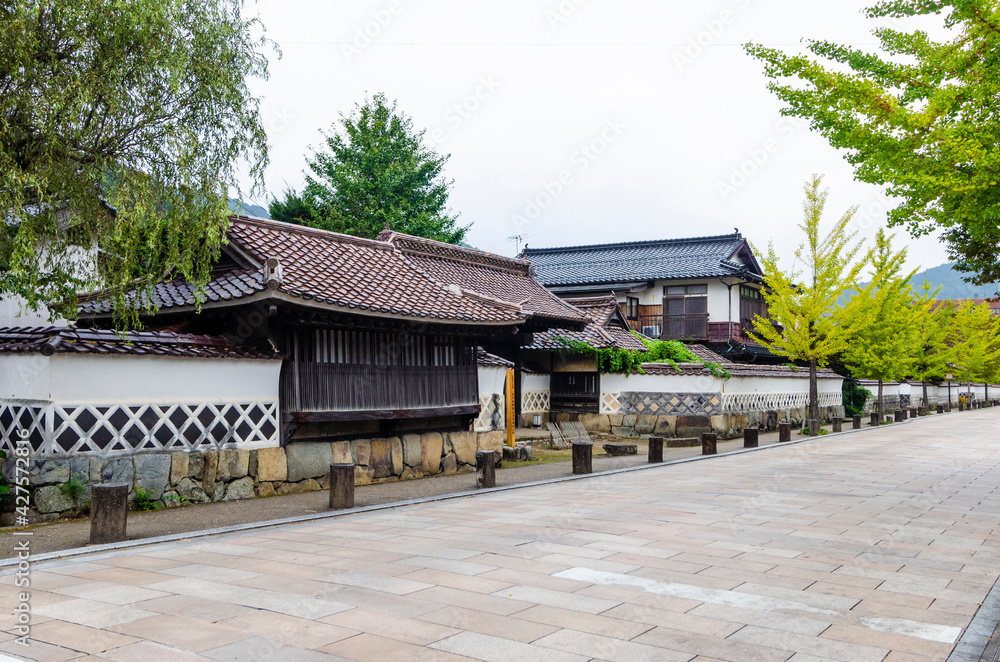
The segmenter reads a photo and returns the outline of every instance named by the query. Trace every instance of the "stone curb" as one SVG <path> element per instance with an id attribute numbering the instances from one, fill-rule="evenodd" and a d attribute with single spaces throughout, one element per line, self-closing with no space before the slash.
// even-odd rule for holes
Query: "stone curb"
<path id="1" fill-rule="evenodd" d="M 1000 578 L 994 584 L 991 590 L 960 638 L 946 662 L 978 662 L 985 660 L 984 656 L 990 640 L 1000 621 Z"/>
<path id="2" fill-rule="evenodd" d="M 425 504 L 461 499 L 508 491 L 660 468 L 739 455 L 754 452 L 760 452 L 842 436 L 867 432 L 884 426 L 846 431 L 776 443 L 755 448 L 743 448 L 715 455 L 697 456 L 653 464 L 647 464 L 582 475 L 568 474 L 562 477 L 486 489 L 477 489 L 436 496 L 354 508 L 202 530 L 57 551 L 31 556 L 31 564 L 108 552 L 113 552 L 162 543 L 182 541 L 211 536 L 236 533 L 385 511 Z M 15 573 L 20 559 L 13 558 L 0 560 L 0 577 Z M 893 425 L 908 424 L 918 419 L 908 419 Z"/>

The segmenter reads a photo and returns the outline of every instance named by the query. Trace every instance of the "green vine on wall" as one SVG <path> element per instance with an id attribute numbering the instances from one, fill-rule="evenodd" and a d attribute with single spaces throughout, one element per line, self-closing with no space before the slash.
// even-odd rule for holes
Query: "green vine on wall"
<path id="1" fill-rule="evenodd" d="M 629 350 L 617 348 L 596 348 L 585 342 L 569 339 L 562 336 L 556 336 L 556 340 L 572 353 L 594 358 L 599 373 L 604 374 L 612 373 L 629 375 L 633 373 L 644 374 L 642 363 L 664 363 L 670 365 L 680 373 L 679 363 L 693 363 L 700 364 L 714 376 L 724 379 L 730 378 L 731 374 L 718 363 L 702 361 L 680 341 L 666 341 L 645 338 L 634 332 L 632 333 L 648 347 L 646 351 Z"/>

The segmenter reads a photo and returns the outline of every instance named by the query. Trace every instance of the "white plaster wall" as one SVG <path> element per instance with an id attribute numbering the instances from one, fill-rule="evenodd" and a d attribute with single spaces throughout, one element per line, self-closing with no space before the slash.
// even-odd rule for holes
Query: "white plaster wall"
<path id="1" fill-rule="evenodd" d="M 161 403 L 276 401 L 278 397 L 280 360 L 204 359 L 200 358 L 87 355 L 69 355 L 57 354 L 50 358 L 50 399 L 59 402 L 75 402 L 93 404 L 142 402 Z"/>
<path id="2" fill-rule="evenodd" d="M 29 354 L 0 354 L 0 399 L 37 400 L 48 400 L 51 392 L 50 383 L 50 363 L 51 359 L 40 354 Z"/>
<path id="3" fill-rule="evenodd" d="M 777 377 L 732 377 L 724 383 L 723 392 L 728 394 L 751 393 L 809 393 L 809 384 L 808 373 L 803 376 Z M 817 381 L 818 393 L 834 393 L 842 391 L 842 377 L 830 378 L 820 377 Z"/>
<path id="4" fill-rule="evenodd" d="M 899 388 L 901 384 L 894 382 L 883 382 L 883 396 L 886 397 L 900 394 Z M 869 390 L 877 399 L 878 395 L 878 380 L 859 380 L 860 384 Z"/>
<path id="5" fill-rule="evenodd" d="M 506 368 L 493 366 L 478 366 L 478 373 L 479 394 L 482 396 L 492 394 L 503 394 L 505 391 Z"/>
<path id="6" fill-rule="evenodd" d="M 665 285 L 678 285 L 707 284 L 707 289 L 709 321 L 713 322 L 734 321 L 739 321 L 739 294 L 738 285 L 733 285 L 732 302 L 729 298 L 729 288 L 718 279 L 690 279 L 684 280 L 657 281 L 653 287 L 641 292 L 632 294 L 619 293 L 617 300 L 623 304 L 628 296 L 638 297 L 640 305 L 663 305 L 663 290 Z"/>
<path id="7" fill-rule="evenodd" d="M 723 388 L 723 380 L 710 375 L 664 375 L 634 374 L 629 376 L 618 374 L 606 374 L 601 376 L 601 392 L 645 392 L 668 393 L 720 393 Z"/>
<path id="8" fill-rule="evenodd" d="M 38 310 L 21 309 L 24 301 L 21 297 L 8 295 L 4 298 L 0 298 L 0 327 L 27 327 L 50 326 L 68 326 L 66 320 L 60 318 L 52 321 L 49 320 L 49 311 L 44 306 Z"/>
<path id="9" fill-rule="evenodd" d="M 522 372 L 522 391 L 550 391 L 550 376 L 546 374 L 530 374 Z"/>

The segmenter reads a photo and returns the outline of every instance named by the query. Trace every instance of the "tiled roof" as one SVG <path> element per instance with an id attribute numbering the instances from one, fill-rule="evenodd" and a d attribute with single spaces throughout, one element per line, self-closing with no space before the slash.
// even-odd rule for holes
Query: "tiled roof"
<path id="1" fill-rule="evenodd" d="M 534 314 L 575 322 L 583 315 L 556 298 L 528 276 L 525 262 L 401 235 L 393 236 L 393 242 L 367 239 L 263 219 L 233 217 L 228 232 L 230 250 L 242 256 L 250 266 L 213 277 L 205 293 L 205 306 L 253 296 L 269 290 L 273 296 L 303 303 L 310 302 L 348 312 L 459 323 L 488 324 L 515 324 Z M 171 282 L 154 287 L 153 306 L 162 309 L 195 306 L 195 287 L 185 282 Z M 110 304 L 96 295 L 81 304 L 80 315 L 110 313 Z M 423 254 L 435 256 L 424 260 Z"/>
<path id="2" fill-rule="evenodd" d="M 252 344 L 234 341 L 221 337 L 163 332 L 128 332 L 120 334 L 110 330 L 80 329 L 72 327 L 30 327 L 12 328 L 0 328 L 0 353 L 41 353 L 48 356 L 57 353 L 82 354 L 169 356 L 211 358 L 245 358 L 260 359 L 275 358 L 276 354 L 269 344 Z"/>
<path id="3" fill-rule="evenodd" d="M 378 239 L 390 243 L 402 252 L 408 262 L 440 283 L 459 286 L 466 292 L 475 293 L 489 299 L 517 305 L 525 312 L 537 317 L 581 323 L 588 320 L 581 312 L 554 295 L 530 275 L 530 263 L 525 261 L 385 230 Z"/>
<path id="4" fill-rule="evenodd" d="M 495 367 L 510 368 L 514 367 L 514 363 L 494 354 L 487 352 L 482 348 L 477 348 L 477 362 L 479 366 L 488 367 Z"/>
<path id="5" fill-rule="evenodd" d="M 729 372 L 732 376 L 747 377 L 808 377 L 808 368 L 759 364 L 746 364 L 729 361 L 701 344 L 691 344 L 686 347 L 702 361 L 716 363 Z M 679 374 L 670 364 L 661 363 L 645 363 L 642 368 L 646 374 Z M 699 374 L 708 370 L 699 364 L 687 363 L 677 365 L 683 374 Z M 819 378 L 834 378 L 841 377 L 838 373 L 826 368 L 822 368 L 817 371 Z"/>
<path id="6" fill-rule="evenodd" d="M 561 350 L 567 348 L 562 339 L 585 342 L 593 347 L 600 349 L 615 348 L 642 351 L 646 350 L 645 345 L 628 330 L 621 325 L 618 319 L 618 305 L 614 296 L 606 296 L 578 299 L 567 299 L 566 301 L 582 311 L 590 321 L 584 330 L 578 331 L 563 329 L 553 329 L 535 334 L 534 343 L 525 349 L 540 350 Z"/>
<path id="7" fill-rule="evenodd" d="M 748 243 L 738 232 L 730 235 L 625 243 L 540 249 L 526 248 L 521 256 L 530 261 L 536 271 L 536 278 L 546 286 L 601 284 L 663 279 L 700 278 L 738 275 L 744 272 L 743 266 L 730 260 Z M 759 268 L 754 264 L 751 269 L 755 271 Z"/>

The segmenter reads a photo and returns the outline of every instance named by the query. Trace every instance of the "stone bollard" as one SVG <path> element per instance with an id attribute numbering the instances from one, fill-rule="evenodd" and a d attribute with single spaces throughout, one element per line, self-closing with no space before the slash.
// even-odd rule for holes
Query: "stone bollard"
<path id="1" fill-rule="evenodd" d="M 862 417 L 859 415 L 854 415 L 852 418 L 852 423 L 853 429 L 859 429 L 863 426 L 861 421 Z"/>
<path id="2" fill-rule="evenodd" d="M 943 414 L 944 412 L 944 406 L 942 405 L 937 405 L 936 408 L 936 413 L 939 414 Z"/>
<path id="3" fill-rule="evenodd" d="M 897 409 L 894 413 L 894 422 L 901 422 L 905 420 L 906 414 L 905 410 Z"/>
<path id="4" fill-rule="evenodd" d="M 650 437 L 648 443 L 648 463 L 663 463 L 663 445 L 664 441 L 662 437 Z"/>
<path id="5" fill-rule="evenodd" d="M 778 442 L 787 442 L 791 441 L 791 423 L 787 422 L 783 423 L 779 423 L 779 437 Z"/>
<path id="6" fill-rule="evenodd" d="M 870 426 L 878 426 L 880 423 L 880 414 L 876 412 L 872 412 L 870 416 Z"/>
<path id="7" fill-rule="evenodd" d="M 744 429 L 744 448 L 756 448 L 759 444 L 759 428 L 749 427 Z"/>
<path id="8" fill-rule="evenodd" d="M 495 474 L 496 468 L 496 453 L 493 451 L 476 451 L 477 486 L 480 488 L 492 488 L 496 486 Z"/>
<path id="9" fill-rule="evenodd" d="M 572 456 L 573 474 L 588 474 L 592 473 L 592 444 L 584 442 L 572 442 Z"/>
<path id="10" fill-rule="evenodd" d="M 927 411 L 926 406 L 922 406 L 918 408 L 917 412 L 917 416 L 920 417 L 926 416 L 928 412 Z"/>
<path id="11" fill-rule="evenodd" d="M 895 422 L 895 418 L 892 416 L 888 416 L 888 414 L 885 418 L 885 423 L 887 423 L 887 424 Z"/>
<path id="12" fill-rule="evenodd" d="M 819 420 L 815 419 L 810 419 L 809 424 L 809 436 L 818 436 L 821 428 Z"/>
<path id="13" fill-rule="evenodd" d="M 701 435 L 702 455 L 713 455 L 717 454 L 717 435 L 714 433 L 704 433 Z"/>
<path id="14" fill-rule="evenodd" d="M 101 544 L 118 542 L 126 540 L 126 535 L 128 504 L 127 498 L 129 490 L 129 484 L 96 484 L 92 486 L 90 544 Z"/>
<path id="15" fill-rule="evenodd" d="M 952 409 L 952 405 L 950 403 L 945 406 L 945 413 L 951 413 Z"/>
<path id="16" fill-rule="evenodd" d="M 909 418 L 917 418 L 919 414 L 918 408 L 911 408 L 909 412 Z"/>
<path id="17" fill-rule="evenodd" d="M 329 509 L 346 509 L 353 508 L 355 504 L 354 491 L 355 468 L 353 463 L 331 463 L 329 471 Z"/>
<path id="18" fill-rule="evenodd" d="M 837 433 L 842 431 L 842 427 L 843 419 L 839 417 L 834 417 L 832 420 L 832 432 Z"/>
<path id="19" fill-rule="evenodd" d="M 960 402 L 958 404 L 958 410 L 959 412 L 963 412 L 964 410 L 964 403 Z"/>

